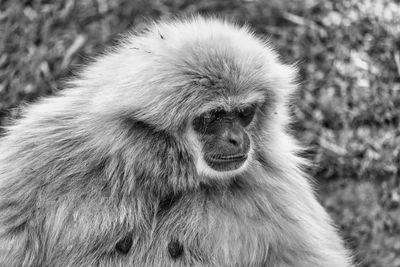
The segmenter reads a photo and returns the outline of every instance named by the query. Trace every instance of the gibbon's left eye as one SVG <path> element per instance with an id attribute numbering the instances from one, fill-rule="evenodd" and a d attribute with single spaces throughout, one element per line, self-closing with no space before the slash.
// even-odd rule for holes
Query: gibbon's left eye
<path id="1" fill-rule="evenodd" d="M 240 120 L 243 124 L 245 126 L 249 125 L 250 123 L 253 119 L 255 112 L 255 107 L 253 106 L 247 106 L 249 107 L 245 107 L 238 110 L 237 115 Z"/>

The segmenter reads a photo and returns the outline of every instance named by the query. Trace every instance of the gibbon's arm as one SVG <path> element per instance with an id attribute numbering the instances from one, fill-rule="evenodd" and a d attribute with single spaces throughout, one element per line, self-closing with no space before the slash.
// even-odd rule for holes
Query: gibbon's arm
<path id="1" fill-rule="evenodd" d="M 83 114 L 84 109 L 65 95 L 48 99 L 27 109 L 26 116 L 8 129 L 8 133 L 0 142 L 0 227 L 0 266 L 39 266 L 44 263 L 51 267 L 52 260 L 58 263 L 62 262 L 73 265 L 78 263 L 69 262 L 71 255 L 83 262 L 87 255 L 81 254 L 93 250 L 99 257 L 106 254 L 116 249 L 118 243 L 135 230 L 133 226 L 144 229 L 146 217 L 145 205 L 137 202 L 142 198 L 132 197 L 134 189 L 132 174 L 126 168 L 125 162 L 126 158 L 125 152 L 117 148 L 110 150 L 106 139 L 98 140 L 99 133 L 104 138 L 108 133 L 104 131 L 96 133 L 97 127 L 88 127 L 88 122 Z M 119 137 L 123 148 L 124 133 L 120 133 Z M 116 142 L 114 138 L 108 142 Z M 109 131 L 121 130 L 116 128 Z M 131 207 L 126 210 L 125 205 Z"/>

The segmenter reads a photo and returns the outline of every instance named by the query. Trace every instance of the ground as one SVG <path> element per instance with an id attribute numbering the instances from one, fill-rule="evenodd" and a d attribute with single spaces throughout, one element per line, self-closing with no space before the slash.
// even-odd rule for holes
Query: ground
<path id="1" fill-rule="evenodd" d="M 400 25 L 400 3 L 396 0 L 348 0 L 326 1 L 308 0 L 278 1 L 236 0 L 232 1 L 218 0 L 197 1 L 193 0 L 107 0 L 56 1 L 36 0 L 2 0 L 0 4 L 0 126 L 6 124 L 10 117 L 18 117 L 18 107 L 61 89 L 64 81 L 92 57 L 102 52 L 104 48 L 115 43 L 119 36 L 129 28 L 139 26 L 151 18 L 167 18 L 177 15 L 197 13 L 217 15 L 236 19 L 240 23 L 248 22 L 259 34 L 267 36 L 281 54 L 284 62 L 297 64 L 300 68 L 299 83 L 301 89 L 293 107 L 293 114 L 298 121 L 293 125 L 293 132 L 308 149 L 305 155 L 315 164 L 308 171 L 316 180 L 316 186 L 320 199 L 342 231 L 347 244 L 353 251 L 357 262 L 363 267 L 391 267 L 400 266 Z"/>

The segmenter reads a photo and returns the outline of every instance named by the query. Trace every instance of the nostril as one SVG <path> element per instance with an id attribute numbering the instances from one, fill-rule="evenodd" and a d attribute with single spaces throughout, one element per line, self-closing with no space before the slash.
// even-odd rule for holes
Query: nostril
<path id="1" fill-rule="evenodd" d="M 244 135 L 245 133 L 239 127 L 235 125 L 230 125 L 232 126 L 227 127 L 222 134 L 222 136 L 221 140 L 224 144 L 224 145 L 233 149 L 237 149 L 242 147 L 243 145 L 244 139 Z"/>
<path id="2" fill-rule="evenodd" d="M 233 146 L 238 146 L 239 144 L 238 140 L 237 140 L 233 138 L 229 138 L 229 140 L 228 140 L 230 144 L 235 145 Z"/>
<path id="3" fill-rule="evenodd" d="M 227 137 L 227 139 L 228 143 L 236 147 L 237 147 L 241 146 L 242 142 L 242 134 L 238 133 L 230 133 Z"/>

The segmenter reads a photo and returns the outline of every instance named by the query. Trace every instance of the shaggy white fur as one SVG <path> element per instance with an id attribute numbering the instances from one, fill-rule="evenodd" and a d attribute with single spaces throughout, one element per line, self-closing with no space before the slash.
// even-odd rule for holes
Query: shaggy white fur
<path id="1" fill-rule="evenodd" d="M 342 267 L 351 266 L 351 261 L 328 215 L 317 201 L 308 180 L 300 168 L 306 163 L 298 155 L 300 149 L 287 130 L 290 121 L 288 107 L 295 89 L 296 68 L 279 63 L 277 55 L 267 42 L 257 37 L 246 27 L 240 27 L 219 19 L 197 17 L 188 19 L 155 23 L 142 32 L 128 34 L 119 45 L 90 63 L 60 94 L 42 99 L 25 109 L 24 116 L 8 129 L 0 144 L 0 266 L 243 266 Z M 260 107 L 250 127 L 251 155 L 238 171 L 218 172 L 210 169 L 202 158 L 202 145 L 191 128 L 191 121 L 199 114 L 216 106 L 228 109 L 255 102 Z"/>

